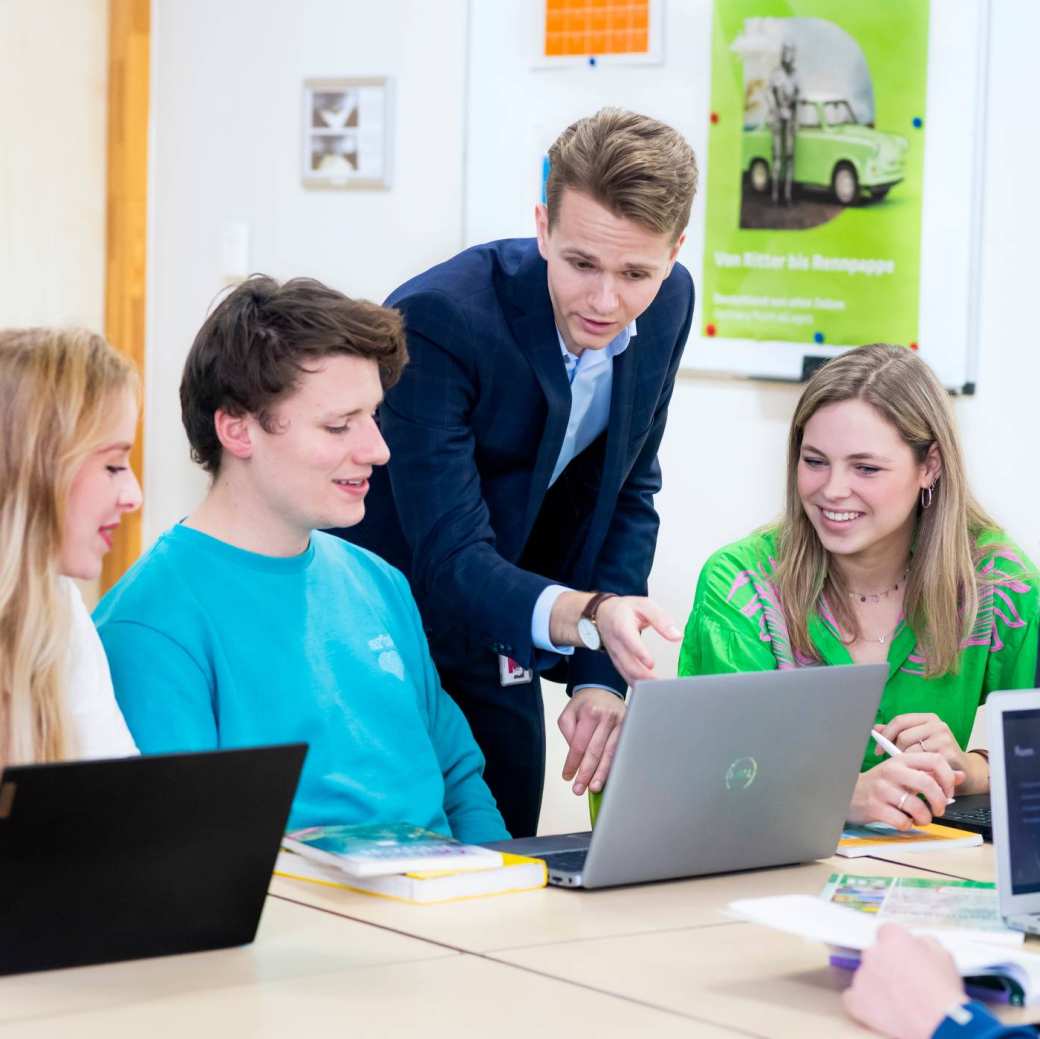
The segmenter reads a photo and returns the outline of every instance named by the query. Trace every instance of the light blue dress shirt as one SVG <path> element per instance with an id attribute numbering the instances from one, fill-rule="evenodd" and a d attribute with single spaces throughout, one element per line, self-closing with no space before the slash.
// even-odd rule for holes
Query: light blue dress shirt
<path id="1" fill-rule="evenodd" d="M 636 321 L 632 322 L 602 350 L 585 349 L 579 357 L 569 351 L 562 336 L 557 330 L 563 361 L 571 389 L 571 407 L 564 439 L 550 479 L 550 487 L 556 481 L 570 462 L 605 430 L 609 419 L 612 389 L 613 360 L 627 349 L 631 340 L 637 334 Z M 552 609 L 559 595 L 571 589 L 558 585 L 551 585 L 543 591 L 536 602 L 532 618 L 532 641 L 537 648 L 571 656 L 574 647 L 557 647 L 550 641 L 549 622 Z"/>
<path id="2" fill-rule="evenodd" d="M 558 337 L 566 372 L 571 389 L 571 408 L 567 427 L 561 449 L 549 482 L 551 487 L 573 458 L 591 444 L 606 428 L 609 419 L 612 387 L 613 359 L 625 351 L 636 332 L 634 320 L 602 350 L 585 349 L 579 357 L 570 352 L 558 331 Z"/>

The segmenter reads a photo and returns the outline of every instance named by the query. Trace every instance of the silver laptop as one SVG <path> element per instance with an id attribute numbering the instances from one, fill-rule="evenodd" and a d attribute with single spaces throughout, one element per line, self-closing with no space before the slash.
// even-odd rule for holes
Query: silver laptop
<path id="1" fill-rule="evenodd" d="M 888 672 L 887 664 L 808 668 L 639 682 L 632 688 L 627 715 L 594 832 L 496 842 L 492 847 L 546 859 L 552 885 L 594 888 L 802 862 L 834 854 Z"/>
<path id="2" fill-rule="evenodd" d="M 1040 933 L 1040 691 L 1018 691 L 991 693 L 986 703 L 986 721 L 990 759 L 990 795 L 994 844 L 998 869 L 997 883 L 1000 911 L 1009 927 L 1032 933 Z"/>

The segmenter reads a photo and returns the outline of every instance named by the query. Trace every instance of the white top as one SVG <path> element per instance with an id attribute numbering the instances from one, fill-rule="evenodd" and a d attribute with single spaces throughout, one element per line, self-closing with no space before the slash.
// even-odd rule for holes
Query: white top
<path id="1" fill-rule="evenodd" d="M 72 756 L 81 759 L 127 756 L 139 753 L 116 702 L 107 658 L 97 632 L 77 587 L 72 579 L 60 576 L 59 581 L 68 591 L 72 623 L 69 643 L 70 661 L 68 673 L 68 706 Z"/>

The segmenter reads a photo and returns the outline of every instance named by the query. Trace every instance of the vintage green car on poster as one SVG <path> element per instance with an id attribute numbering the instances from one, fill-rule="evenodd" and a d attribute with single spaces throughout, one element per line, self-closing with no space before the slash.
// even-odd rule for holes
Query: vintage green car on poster
<path id="1" fill-rule="evenodd" d="M 901 136 L 882 132 L 858 123 L 848 102 L 840 99 L 801 99 L 798 106 L 798 124 L 795 147 L 794 181 L 809 188 L 830 189 L 837 201 L 845 205 L 852 204 L 866 195 L 879 200 L 904 177 L 908 141 Z M 772 133 L 768 122 L 744 128 L 742 152 L 742 168 L 753 191 L 764 193 L 770 190 L 772 161 Z"/>

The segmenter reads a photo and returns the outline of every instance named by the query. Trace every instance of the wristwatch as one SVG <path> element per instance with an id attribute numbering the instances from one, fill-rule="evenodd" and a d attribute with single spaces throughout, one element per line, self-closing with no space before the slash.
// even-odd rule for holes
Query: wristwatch
<path id="1" fill-rule="evenodd" d="M 612 597 L 616 597 L 618 593 L 604 592 L 596 592 L 588 601 L 577 623 L 577 632 L 582 645 L 589 650 L 597 651 L 603 648 L 600 634 L 596 621 L 597 612 L 603 602 Z"/>

